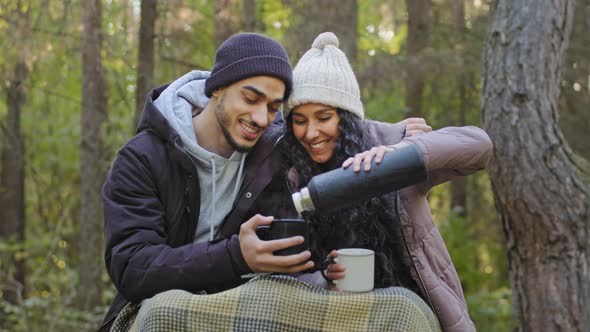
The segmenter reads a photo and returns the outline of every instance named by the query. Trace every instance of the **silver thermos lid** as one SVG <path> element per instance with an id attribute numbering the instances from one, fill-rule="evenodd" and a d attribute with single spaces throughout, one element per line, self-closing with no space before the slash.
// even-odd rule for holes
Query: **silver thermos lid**
<path id="1" fill-rule="evenodd" d="M 315 209 L 314 205 L 307 187 L 303 187 L 299 192 L 292 193 L 292 199 L 296 209 L 299 215 L 301 215 L 303 211 L 314 211 Z"/>

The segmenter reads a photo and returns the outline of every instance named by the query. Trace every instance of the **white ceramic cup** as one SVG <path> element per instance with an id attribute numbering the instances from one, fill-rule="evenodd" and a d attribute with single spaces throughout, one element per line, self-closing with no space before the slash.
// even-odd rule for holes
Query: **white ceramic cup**
<path id="1" fill-rule="evenodd" d="M 345 276 L 343 279 L 335 280 L 333 281 L 337 288 L 343 291 L 354 292 L 367 292 L 373 290 L 374 286 L 374 253 L 371 249 L 353 248 L 337 249 L 338 256 L 334 260 L 335 263 L 341 264 L 346 267 Z"/>

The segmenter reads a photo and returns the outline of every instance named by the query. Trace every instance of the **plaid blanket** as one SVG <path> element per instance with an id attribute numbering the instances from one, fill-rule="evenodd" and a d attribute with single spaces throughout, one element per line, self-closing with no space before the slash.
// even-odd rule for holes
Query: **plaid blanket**
<path id="1" fill-rule="evenodd" d="M 172 290 L 161 293 L 139 304 L 128 304 L 118 316 L 111 330 L 116 332 L 125 331 L 421 331 L 441 331 L 436 317 L 426 303 L 414 293 L 404 288 L 395 287 L 379 289 L 366 293 L 351 293 L 330 291 L 288 276 L 276 275 L 268 275 L 253 279 L 241 286 L 224 292 L 210 295 L 197 295 L 181 290 Z"/>

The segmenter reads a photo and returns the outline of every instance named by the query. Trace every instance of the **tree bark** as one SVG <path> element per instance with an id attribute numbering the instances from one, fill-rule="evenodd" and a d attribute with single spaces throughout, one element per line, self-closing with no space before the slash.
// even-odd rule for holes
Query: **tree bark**
<path id="1" fill-rule="evenodd" d="M 590 324 L 590 276 L 588 272 L 590 239 L 590 195 L 589 172 L 578 164 L 557 123 L 562 66 L 570 36 L 574 7 L 574 0 L 497 0 L 484 55 L 482 102 L 483 122 L 495 145 L 495 153 L 489 169 L 497 207 L 506 236 L 514 309 L 521 331 L 586 331 Z"/>
<path id="2" fill-rule="evenodd" d="M 102 288 L 101 275 L 103 270 L 102 231 L 103 216 L 101 194 L 101 189 L 106 173 L 103 152 L 102 126 L 106 118 L 106 86 L 101 56 L 102 38 L 101 26 L 102 16 L 101 0 L 85 0 L 83 8 L 82 73 L 82 118 L 81 159 L 80 163 L 81 181 L 80 234 L 79 252 L 80 256 L 79 269 L 79 306 L 81 310 L 89 310 L 101 304 L 101 294 Z"/>
<path id="3" fill-rule="evenodd" d="M 218 48 L 228 37 L 229 37 L 234 33 L 235 29 L 232 20 L 231 12 L 232 0 L 215 0 L 215 41 Z"/>
<path id="4" fill-rule="evenodd" d="M 243 29 L 246 31 L 257 32 L 263 30 L 263 25 L 259 18 L 257 11 L 256 4 L 256 0 L 243 0 L 242 4 L 243 8 Z"/>
<path id="5" fill-rule="evenodd" d="M 449 4 L 452 9 L 455 29 L 457 38 L 457 45 L 455 48 L 463 60 L 459 65 L 458 70 L 458 84 L 459 104 L 458 115 L 455 123 L 458 126 L 466 126 L 467 96 L 467 84 L 468 76 L 467 69 L 465 65 L 466 61 L 465 51 L 465 35 L 466 31 L 464 1 L 462 0 L 449 0 Z M 464 217 L 467 215 L 467 178 L 463 177 L 458 177 L 451 182 L 451 209 L 457 216 Z"/>
<path id="6" fill-rule="evenodd" d="M 2 174 L 0 188 L 1 197 L 0 224 L 0 235 L 6 239 L 10 239 L 24 245 L 25 235 L 25 194 L 24 189 L 25 167 L 25 144 L 20 122 L 22 109 L 28 94 L 26 83 L 28 75 L 28 70 L 24 61 L 20 61 L 14 67 L 14 76 L 9 79 L 7 94 L 7 114 L 2 155 Z M 13 255 L 12 267 L 5 267 L 6 279 L 2 286 L 3 298 L 13 304 L 22 303 L 25 281 L 25 260 L 17 259 Z"/>
<path id="7" fill-rule="evenodd" d="M 349 0 L 345 1 L 335 0 L 306 0 L 304 1 L 286 1 L 292 10 L 294 18 L 292 24 L 286 32 L 286 37 L 289 54 L 292 63 L 296 64 L 298 60 L 311 46 L 315 38 L 322 32 L 332 32 L 336 34 L 339 40 L 339 48 L 346 54 L 349 61 L 353 67 L 356 62 L 357 55 L 358 25 L 358 5 L 357 0 Z"/>
<path id="8" fill-rule="evenodd" d="M 155 33 L 155 24 L 157 17 L 157 0 L 142 0 L 141 5 L 141 13 L 139 33 L 138 65 L 137 70 L 136 101 L 135 115 L 133 125 L 134 131 L 139 122 L 145 103 L 147 93 L 153 88 L 154 80 L 155 53 L 154 49 Z"/>
<path id="9" fill-rule="evenodd" d="M 422 106 L 422 94 L 424 87 L 424 81 L 425 73 L 423 69 L 423 60 L 421 56 L 428 43 L 429 29 L 429 0 L 406 0 L 406 5 L 408 13 L 408 35 L 406 43 L 407 51 L 407 67 L 405 82 L 406 92 L 405 99 L 405 103 L 408 109 L 408 117 L 421 117 L 423 113 Z"/>
<path id="10" fill-rule="evenodd" d="M 22 251 L 24 251 L 26 217 L 25 212 L 25 139 L 21 126 L 21 116 L 23 108 L 28 96 L 28 84 L 30 68 L 27 63 L 30 59 L 29 49 L 31 33 L 30 9 L 25 9 L 18 4 L 13 14 L 15 31 L 13 38 L 18 41 L 20 48 L 17 54 L 16 64 L 10 69 L 13 73 L 6 76 L 7 85 L 6 96 L 7 114 L 4 127 L 2 149 L 2 164 L 0 182 L 0 237 L 14 241 L 23 246 Z M 10 264 L 4 268 L 3 275 L 5 279 L 0 286 L 2 287 L 2 297 L 7 301 L 14 304 L 23 304 L 25 293 L 25 281 L 26 269 L 24 255 L 13 255 Z"/>

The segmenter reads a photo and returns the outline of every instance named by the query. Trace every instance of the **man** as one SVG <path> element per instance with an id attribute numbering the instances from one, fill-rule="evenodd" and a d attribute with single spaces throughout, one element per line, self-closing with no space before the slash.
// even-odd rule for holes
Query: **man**
<path id="1" fill-rule="evenodd" d="M 258 34 L 246 33 L 232 36 L 221 45 L 217 52 L 211 73 L 194 71 L 165 86 L 155 89 L 149 94 L 136 135 L 119 152 L 108 175 L 103 190 L 106 252 L 105 259 L 109 274 L 118 292 L 100 330 L 108 330 L 119 312 L 130 301 L 139 302 L 169 289 L 182 289 L 191 292 L 217 292 L 237 286 L 245 280 L 241 277 L 254 272 L 273 272 L 296 273 L 313 267 L 309 251 L 290 256 L 272 256 L 274 251 L 302 243 L 304 238 L 296 237 L 274 241 L 260 241 L 254 232 L 258 226 L 270 224 L 273 217 L 255 216 L 244 222 L 246 213 L 257 196 L 272 179 L 269 155 L 282 132 L 282 123 L 274 123 L 275 117 L 291 92 L 292 72 L 286 52 L 276 41 Z M 224 234 L 218 230 L 222 224 L 232 229 L 239 229 L 239 234 Z"/>

